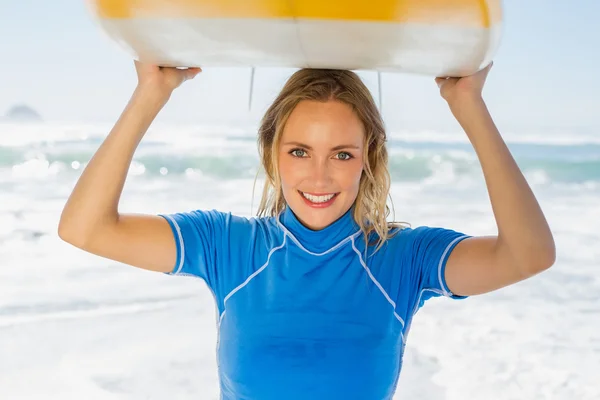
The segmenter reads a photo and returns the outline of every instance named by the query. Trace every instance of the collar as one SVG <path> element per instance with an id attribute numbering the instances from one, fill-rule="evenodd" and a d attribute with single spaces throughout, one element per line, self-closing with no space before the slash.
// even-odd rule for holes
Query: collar
<path id="1" fill-rule="evenodd" d="M 360 228 L 354 220 L 352 214 L 353 206 L 348 211 L 335 221 L 321 230 L 312 230 L 303 225 L 288 205 L 278 218 L 279 221 L 293 237 L 308 251 L 318 253 L 322 253 L 334 247 L 349 237 L 360 232 Z"/>

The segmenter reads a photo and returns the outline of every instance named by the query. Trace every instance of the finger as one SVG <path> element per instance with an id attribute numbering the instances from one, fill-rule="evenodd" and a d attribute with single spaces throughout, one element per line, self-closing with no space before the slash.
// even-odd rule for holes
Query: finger
<path id="1" fill-rule="evenodd" d="M 185 76 L 186 74 L 186 79 L 192 79 L 198 74 L 203 71 L 202 70 L 202 69 L 198 67 L 193 67 L 195 68 L 188 68 L 186 71 Z"/>
<path id="2" fill-rule="evenodd" d="M 438 77 L 436 78 L 435 79 L 435 83 L 436 82 L 439 88 L 440 88 L 445 84 L 449 82 L 455 83 L 460 78 L 450 77 Z"/>
<path id="3" fill-rule="evenodd" d="M 448 78 L 446 77 L 437 77 L 436 76 L 435 81 L 438 87 L 440 87 L 445 83 L 446 83 Z"/>
<path id="4" fill-rule="evenodd" d="M 493 66 L 493 62 L 490 62 L 489 64 L 472 75 L 480 75 L 487 76 L 487 75 L 492 67 Z"/>
<path id="5" fill-rule="evenodd" d="M 485 67 L 487 68 L 484 68 L 484 75 L 487 76 L 492 68 L 494 63 L 493 64 L 493 60 L 492 62 Z"/>

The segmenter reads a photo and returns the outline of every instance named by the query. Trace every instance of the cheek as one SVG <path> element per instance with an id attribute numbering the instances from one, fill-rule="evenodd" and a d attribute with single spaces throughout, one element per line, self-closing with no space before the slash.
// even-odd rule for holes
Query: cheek
<path id="1" fill-rule="evenodd" d="M 294 168 L 293 163 L 286 159 L 285 155 L 280 155 L 278 166 L 279 168 L 279 172 L 281 183 L 284 188 L 286 187 L 293 186 L 294 182 L 298 180 L 298 175 L 299 171 L 298 168 Z"/>
<path id="2" fill-rule="evenodd" d="M 352 165 L 347 165 L 337 171 L 336 176 L 336 180 L 339 186 L 344 190 L 357 190 L 360 184 L 360 180 L 362 175 L 363 168 L 361 163 L 357 162 L 358 163 L 352 163 Z"/>

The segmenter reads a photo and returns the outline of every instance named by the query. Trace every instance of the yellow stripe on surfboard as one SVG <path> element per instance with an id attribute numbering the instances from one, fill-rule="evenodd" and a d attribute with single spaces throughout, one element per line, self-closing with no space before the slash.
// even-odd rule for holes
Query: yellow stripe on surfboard
<path id="1" fill-rule="evenodd" d="M 132 0 L 90 0 L 95 7 L 99 17 L 117 19 L 154 18 L 289 18 L 326 19 L 356 21 L 369 21 L 387 23 L 402 23 L 456 25 L 463 27 L 472 27 L 487 28 L 501 21 L 501 0 L 286 0 Z"/>
<path id="2" fill-rule="evenodd" d="M 498 47 L 502 30 L 502 0 L 88 0 L 100 26 L 108 35 L 139 60 L 165 66 L 232 66 L 359 69 L 383 71 L 404 71 L 440 76 L 463 76 L 473 73 L 489 63 Z"/>

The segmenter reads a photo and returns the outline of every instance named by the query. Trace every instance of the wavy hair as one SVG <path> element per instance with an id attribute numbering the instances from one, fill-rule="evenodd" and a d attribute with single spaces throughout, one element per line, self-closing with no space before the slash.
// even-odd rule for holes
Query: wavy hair
<path id="1" fill-rule="evenodd" d="M 377 250 L 390 236 L 392 227 L 398 227 L 399 223 L 388 223 L 387 218 L 390 212 L 387 202 L 390 186 L 390 177 L 388 169 L 388 154 L 386 146 L 386 132 L 383 120 L 370 92 L 356 73 L 345 70 L 319 69 L 301 69 L 294 73 L 288 80 L 274 101 L 267 110 L 261 121 L 258 133 L 258 147 L 262 166 L 266 175 L 261 201 L 257 212 L 258 216 L 275 216 L 285 209 L 286 204 L 281 185 L 278 167 L 279 144 L 287 120 L 298 103 L 304 100 L 309 100 L 325 102 L 330 100 L 339 101 L 350 106 L 362 122 L 364 129 L 364 167 L 360 180 L 358 194 L 353 206 L 353 218 L 363 232 L 367 243 L 371 245 L 378 244 Z M 369 242 L 368 238 L 376 232 L 376 240 Z"/>

